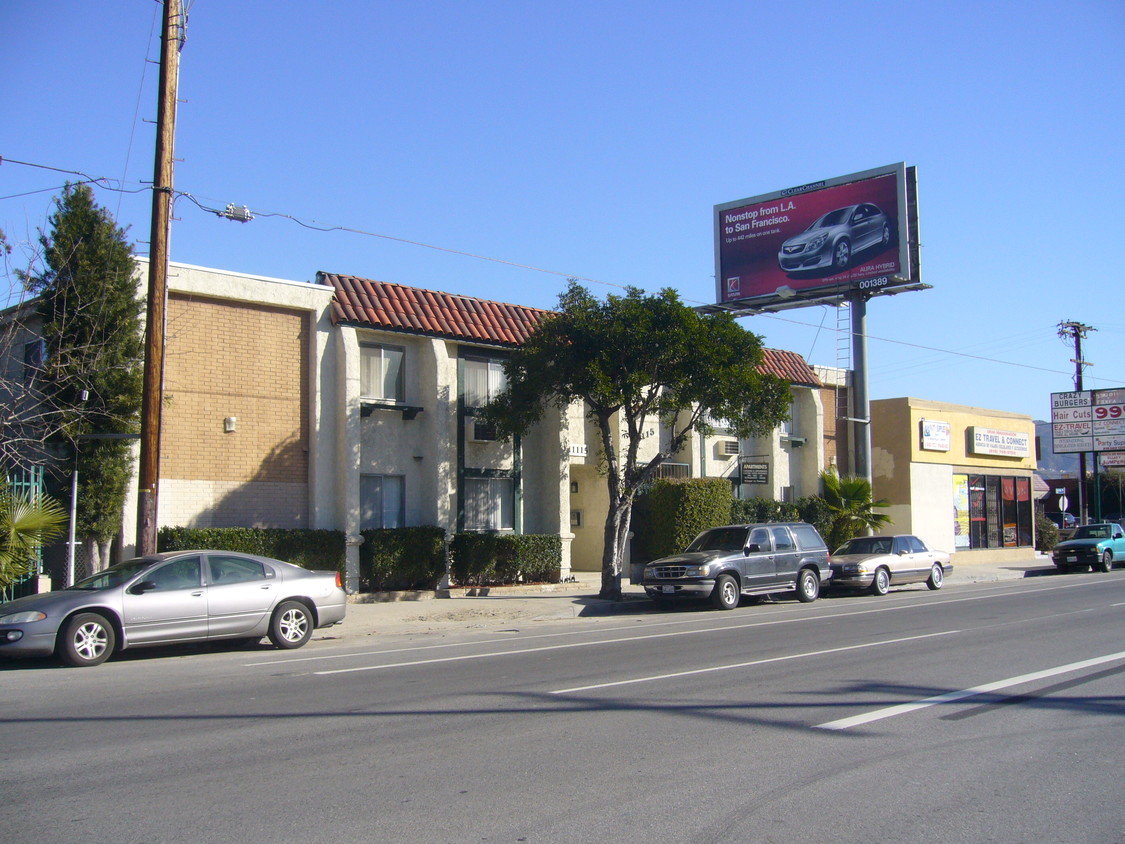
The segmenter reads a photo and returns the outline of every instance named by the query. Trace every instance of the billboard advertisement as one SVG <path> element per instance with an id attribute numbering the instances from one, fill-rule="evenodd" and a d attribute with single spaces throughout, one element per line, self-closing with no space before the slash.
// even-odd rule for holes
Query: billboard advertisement
<path id="1" fill-rule="evenodd" d="M 907 167 L 902 163 L 809 184 L 715 206 L 715 235 L 717 303 L 799 298 L 809 292 L 867 290 L 876 293 L 916 281 L 909 241 L 916 222 L 916 198 L 907 196 Z"/>

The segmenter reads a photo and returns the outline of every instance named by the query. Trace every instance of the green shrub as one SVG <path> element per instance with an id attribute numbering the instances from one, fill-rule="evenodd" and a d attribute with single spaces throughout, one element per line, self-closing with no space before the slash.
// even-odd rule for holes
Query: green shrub
<path id="1" fill-rule="evenodd" d="M 269 557 L 288 562 L 310 569 L 333 570 L 345 573 L 345 550 L 344 535 L 341 531 L 271 528 L 203 528 L 165 527 L 158 530 L 158 551 L 178 551 L 198 549 L 226 550 Z"/>
<path id="2" fill-rule="evenodd" d="M 558 535 L 522 535 L 479 533 L 462 533 L 454 536 L 450 545 L 450 568 L 452 581 L 461 586 L 495 585 L 522 582 L 545 582 L 556 583 L 560 581 L 562 546 Z"/>
<path id="3" fill-rule="evenodd" d="M 826 502 L 821 496 L 808 496 L 791 503 L 760 498 L 733 500 L 731 504 L 730 524 L 746 524 L 768 522 L 803 521 L 813 525 L 823 537 L 827 538 L 833 516 Z"/>
<path id="4" fill-rule="evenodd" d="M 633 550 L 636 557 L 651 560 L 681 552 L 702 530 L 728 523 L 731 504 L 731 486 L 728 480 L 721 478 L 694 478 L 690 479 L 659 479 L 652 484 L 638 515 L 643 515 L 635 524 Z"/>
<path id="5" fill-rule="evenodd" d="M 445 575 L 446 569 L 445 532 L 435 525 L 389 529 L 363 530 L 364 543 L 359 546 L 360 590 L 365 591 L 431 590 L 436 588 Z"/>
<path id="6" fill-rule="evenodd" d="M 1059 541 L 1059 531 L 1057 526 L 1047 516 L 1037 512 L 1035 520 L 1035 545 L 1036 549 L 1042 552 L 1048 552 L 1052 550 Z"/>

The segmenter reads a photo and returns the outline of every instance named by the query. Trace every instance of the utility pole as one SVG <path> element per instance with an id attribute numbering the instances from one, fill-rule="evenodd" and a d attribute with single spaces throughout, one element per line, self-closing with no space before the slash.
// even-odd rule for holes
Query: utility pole
<path id="1" fill-rule="evenodd" d="M 1073 340 L 1075 351 L 1075 357 L 1072 361 L 1075 365 L 1074 385 L 1077 392 L 1083 391 L 1083 370 L 1085 366 L 1091 365 L 1082 358 L 1081 344 L 1087 333 L 1096 329 L 1090 326 L 1074 321 L 1064 321 L 1059 324 L 1058 331 L 1059 336 L 1065 340 Z M 1077 487 L 1078 493 L 1078 524 L 1087 524 L 1086 488 L 1086 452 L 1079 452 L 1079 474 Z"/>
<path id="2" fill-rule="evenodd" d="M 146 325 L 144 374 L 138 488 L 137 554 L 146 555 L 156 553 L 159 465 L 161 435 L 167 283 L 171 213 L 172 209 L 175 126 L 180 52 L 184 37 L 184 19 L 180 0 L 164 0 L 159 83 L 157 134 L 154 173 Z"/>

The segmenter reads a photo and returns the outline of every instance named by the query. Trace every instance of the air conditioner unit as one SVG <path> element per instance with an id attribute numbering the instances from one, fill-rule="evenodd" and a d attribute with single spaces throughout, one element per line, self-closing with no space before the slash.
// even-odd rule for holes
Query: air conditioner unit
<path id="1" fill-rule="evenodd" d="M 720 442 L 719 454 L 723 457 L 732 457 L 740 455 L 740 443 L 736 440 L 724 440 Z"/>

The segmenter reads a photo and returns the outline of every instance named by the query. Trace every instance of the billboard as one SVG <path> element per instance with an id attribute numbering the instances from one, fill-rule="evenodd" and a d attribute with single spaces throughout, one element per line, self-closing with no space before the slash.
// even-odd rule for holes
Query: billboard
<path id="1" fill-rule="evenodd" d="M 1101 390 L 1052 393 L 1052 427 L 1053 449 L 1054 454 L 1098 452 L 1115 452 L 1125 450 L 1125 389 Z"/>
<path id="2" fill-rule="evenodd" d="M 885 292 L 900 288 L 921 289 L 918 267 L 917 202 L 914 169 L 901 163 L 714 206 L 717 303 L 761 307 L 773 304 L 792 304 L 830 294 L 841 295 L 854 291 Z"/>

